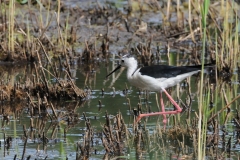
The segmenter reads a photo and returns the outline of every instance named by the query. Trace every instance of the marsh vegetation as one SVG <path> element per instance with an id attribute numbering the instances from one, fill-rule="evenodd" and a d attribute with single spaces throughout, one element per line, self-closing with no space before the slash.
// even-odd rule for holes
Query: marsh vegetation
<path id="1" fill-rule="evenodd" d="M 2 159 L 179 159 L 224 159 L 229 158 L 240 159 L 240 130 L 239 95 L 240 70 L 239 59 L 240 7 L 239 1 L 201 1 L 169 0 L 159 1 L 155 0 L 137 1 L 133 0 L 125 1 L 79 1 L 17 0 L 0 0 L 0 74 L 1 78 L 0 87 L 0 119 L 1 123 L 0 154 Z M 185 80 L 175 87 L 167 88 L 169 92 L 183 109 L 181 114 L 167 116 L 168 120 L 166 127 L 162 126 L 162 116 L 144 118 L 138 124 L 134 123 L 138 112 L 155 112 L 159 110 L 159 97 L 157 93 L 140 90 L 129 85 L 125 76 L 124 68 L 106 79 L 105 77 L 117 64 L 120 57 L 125 54 L 131 54 L 135 56 L 141 66 L 162 64 L 182 66 L 187 65 L 199 65 L 210 63 L 215 65 L 208 73 L 202 72 Z M 170 102 L 165 101 L 168 110 L 174 109 Z"/>

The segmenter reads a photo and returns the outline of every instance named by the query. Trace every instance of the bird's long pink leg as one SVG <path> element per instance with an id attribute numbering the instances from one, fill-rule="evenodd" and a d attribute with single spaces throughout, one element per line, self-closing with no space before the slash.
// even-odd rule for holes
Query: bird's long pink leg
<path id="1" fill-rule="evenodd" d="M 162 92 L 160 92 L 160 99 L 162 110 L 162 112 L 165 112 L 165 108 L 162 96 Z M 167 119 L 165 114 L 163 114 L 163 120 L 164 126 L 167 122 Z"/>
<path id="2" fill-rule="evenodd" d="M 162 89 L 162 90 L 166 95 L 171 102 L 176 108 L 176 110 L 172 111 L 166 111 L 151 113 L 141 114 L 137 117 L 136 122 L 137 122 L 143 117 L 149 116 L 160 115 L 173 114 L 177 114 L 181 112 L 182 110 L 180 107 L 168 93 L 165 89 Z"/>

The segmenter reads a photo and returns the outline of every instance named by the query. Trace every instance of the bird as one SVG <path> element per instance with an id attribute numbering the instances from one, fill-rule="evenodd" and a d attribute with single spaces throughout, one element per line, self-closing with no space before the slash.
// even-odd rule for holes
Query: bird
<path id="1" fill-rule="evenodd" d="M 106 76 L 106 78 L 108 77 L 122 67 L 128 68 L 127 69 L 127 79 L 131 85 L 132 85 L 140 89 L 145 90 L 151 91 L 160 92 L 160 99 L 162 111 L 161 112 L 147 113 L 140 113 L 136 119 L 136 122 L 138 122 L 144 117 L 158 115 L 163 115 L 163 123 L 166 124 L 167 122 L 166 114 L 177 114 L 182 112 L 182 109 L 170 95 L 166 90 L 168 88 L 176 85 L 188 77 L 201 71 L 201 65 L 191 66 L 180 66 L 158 65 L 154 65 L 150 66 L 138 67 L 138 63 L 134 56 L 129 55 L 125 55 L 121 57 L 121 63 L 111 72 Z M 175 107 L 175 110 L 171 111 L 165 111 L 165 109 L 162 97 L 162 92 L 164 92 L 170 101 Z M 206 66 L 210 66 L 212 65 L 206 64 Z"/>

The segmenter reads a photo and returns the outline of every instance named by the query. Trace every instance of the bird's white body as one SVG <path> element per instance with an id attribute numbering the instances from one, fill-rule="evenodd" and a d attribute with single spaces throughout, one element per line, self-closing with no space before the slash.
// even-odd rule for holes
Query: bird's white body
<path id="1" fill-rule="evenodd" d="M 137 65 L 138 66 L 136 59 L 132 57 L 128 58 L 124 58 L 124 63 L 121 64 L 122 66 L 127 68 L 127 78 L 131 85 L 132 85 L 141 89 L 151 91 L 160 91 L 163 89 L 165 89 L 174 86 L 179 83 L 184 79 L 200 71 L 200 70 L 190 72 L 179 75 L 175 76 L 177 77 L 165 78 L 155 78 L 150 76 L 144 75 L 141 74 L 140 69 L 141 68 L 137 69 Z"/>

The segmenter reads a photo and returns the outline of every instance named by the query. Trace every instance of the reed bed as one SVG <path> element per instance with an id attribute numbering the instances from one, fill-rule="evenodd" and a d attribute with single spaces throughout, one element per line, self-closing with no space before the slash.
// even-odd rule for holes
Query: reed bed
<path id="1" fill-rule="evenodd" d="M 17 121 L 21 116 L 22 112 L 26 110 L 29 117 L 29 124 L 23 124 L 22 139 L 24 148 L 21 156 L 16 154 L 15 158 L 32 158 L 26 153 L 28 140 L 36 142 L 41 150 L 47 150 L 48 145 L 58 140 L 57 133 L 62 121 L 68 124 L 62 131 L 66 141 L 69 132 L 82 118 L 86 127 L 83 140 L 76 143 L 76 159 L 88 159 L 97 153 L 95 142 L 100 141 L 104 149 L 103 159 L 129 158 L 129 153 L 134 150 L 136 158 L 155 159 L 160 157 L 171 158 L 177 157 L 193 159 L 220 159 L 232 156 L 239 143 L 239 119 L 238 102 L 239 98 L 238 89 L 240 69 L 239 64 L 239 4 L 234 1 L 169 1 L 129 1 L 121 9 L 97 2 L 87 8 L 76 6 L 72 7 L 62 1 L 38 1 L 30 3 L 11 1 L 0 1 L 0 60 L 2 80 L 0 86 L 0 94 L 2 122 L 3 127 L 8 125 L 12 114 Z M 195 77 L 196 92 L 192 93 L 191 78 L 185 80 L 180 87 L 168 88 L 169 92 L 173 95 L 184 110 L 180 115 L 167 117 L 170 121 L 166 130 L 159 121 L 150 126 L 148 117 L 138 124 L 134 123 L 134 118 L 126 124 L 120 112 L 111 119 L 106 111 L 106 123 L 101 125 L 102 131 L 95 130 L 87 116 L 87 113 L 78 113 L 76 109 L 93 92 L 100 66 L 105 64 L 107 73 L 111 70 L 109 59 L 114 60 L 123 55 L 129 53 L 136 56 L 142 66 L 158 64 L 181 65 L 197 65 L 211 63 L 216 65 L 208 74 L 202 73 Z M 150 93 L 145 91 L 139 91 L 139 99 L 137 104 L 133 104 L 128 95 L 131 87 L 124 84 L 123 90 L 131 117 L 136 117 L 139 112 L 150 112 L 155 110 L 148 104 Z M 102 97 L 110 92 L 116 95 L 115 82 L 124 71 L 121 71 L 112 77 L 103 81 L 106 86 L 100 88 Z M 10 73 L 18 74 L 18 70 L 22 65 L 27 75 L 16 79 L 10 78 L 3 73 L 11 67 L 15 68 Z M 72 100 L 75 105 L 70 107 L 65 106 L 66 111 L 61 111 L 52 101 L 62 101 Z M 74 84 L 77 78 L 75 74 L 77 68 L 82 74 L 84 78 L 83 89 Z M 4 149 L 10 149 L 14 137 L 4 133 Z M 231 121 L 236 135 L 229 136 L 227 126 Z M 148 18 L 156 14 L 160 23 L 151 23 Z M 97 99 L 99 113 L 104 110 L 102 101 Z M 46 124 L 49 120 L 52 124 L 47 128 Z M 174 148 L 169 153 L 168 148 Z M 24 65 L 31 65 L 30 69 Z M 191 111 L 194 106 L 197 110 Z"/>

